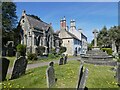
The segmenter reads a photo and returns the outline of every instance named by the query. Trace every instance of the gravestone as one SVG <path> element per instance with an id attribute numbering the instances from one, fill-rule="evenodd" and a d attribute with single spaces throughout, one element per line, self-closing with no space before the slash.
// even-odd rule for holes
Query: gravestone
<path id="1" fill-rule="evenodd" d="M 77 88 L 79 88 L 80 83 L 83 73 L 83 64 L 81 64 L 80 67 L 79 73 L 79 77 L 78 81 Z"/>
<path id="2" fill-rule="evenodd" d="M 60 57 L 59 64 L 59 65 L 63 65 L 63 59 L 64 61 L 63 56 L 61 59 Z"/>
<path id="3" fill-rule="evenodd" d="M 117 74 L 117 78 L 118 84 L 120 87 L 120 63 L 118 63 Z"/>
<path id="4" fill-rule="evenodd" d="M 21 56 L 16 60 L 15 60 L 13 69 L 11 79 L 15 79 L 19 77 L 24 74 L 25 74 L 26 69 L 28 61 L 27 61 L 25 57 Z"/>
<path id="5" fill-rule="evenodd" d="M 2 76 L 1 74 L 2 78 L 2 80 L 3 82 L 6 78 L 7 73 L 10 61 L 8 59 L 4 58 L 2 58 L 1 62 L 2 60 L 2 74 L 1 72 Z"/>
<path id="6" fill-rule="evenodd" d="M 6 45 L 7 47 L 7 55 L 10 56 L 14 56 L 15 55 L 14 42 L 12 41 L 8 41 Z"/>
<path id="7" fill-rule="evenodd" d="M 17 60 L 20 56 L 20 53 L 18 52 L 16 52 L 16 58 Z"/>
<path id="8" fill-rule="evenodd" d="M 86 68 L 83 73 L 83 65 L 81 65 L 80 68 L 79 77 L 77 86 L 77 90 L 83 90 L 88 88 L 86 87 L 85 86 L 86 80 L 88 76 L 88 69 Z"/>
<path id="9" fill-rule="evenodd" d="M 55 83 L 55 72 L 53 67 L 54 63 L 55 62 L 51 62 L 50 61 L 49 66 L 46 71 L 46 75 L 47 79 L 46 77 L 47 81 L 47 86 L 48 88 L 52 87 Z"/>
<path id="10" fill-rule="evenodd" d="M 67 54 L 64 58 L 64 64 L 68 63 L 67 62 Z"/>

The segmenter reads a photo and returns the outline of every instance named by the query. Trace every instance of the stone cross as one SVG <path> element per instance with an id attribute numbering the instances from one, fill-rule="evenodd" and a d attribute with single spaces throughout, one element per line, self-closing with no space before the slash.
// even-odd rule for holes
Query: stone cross
<path id="1" fill-rule="evenodd" d="M 52 87 L 55 83 L 55 72 L 53 67 L 54 63 L 55 62 L 51 62 L 50 61 L 49 66 L 46 71 L 47 86 L 48 88 Z"/>
<path id="2" fill-rule="evenodd" d="M 93 31 L 94 37 L 94 47 L 97 47 L 97 37 L 98 31 L 96 29 Z"/>

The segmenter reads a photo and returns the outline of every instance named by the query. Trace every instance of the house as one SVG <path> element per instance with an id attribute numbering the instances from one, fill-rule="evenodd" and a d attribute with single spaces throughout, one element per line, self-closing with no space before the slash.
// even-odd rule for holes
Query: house
<path id="1" fill-rule="evenodd" d="M 44 55 L 45 54 L 47 54 L 51 52 L 53 48 L 54 49 L 59 50 L 60 46 L 61 40 L 57 34 L 55 33 L 54 32 L 54 31 L 51 24 L 49 24 L 45 22 L 38 18 L 36 18 L 31 15 L 26 14 L 26 12 L 27 11 L 23 10 L 21 18 L 18 25 L 18 29 L 20 30 L 20 43 L 24 45 L 26 45 L 27 49 L 27 52 L 34 53 L 36 53 L 39 46 L 41 46 L 45 47 Z"/>
<path id="2" fill-rule="evenodd" d="M 70 30 L 69 28 L 66 24 L 66 19 L 64 16 L 64 18 L 60 20 L 60 29 L 59 36 L 62 40 L 63 41 L 62 46 L 63 46 L 67 48 L 67 52 L 66 50 L 65 54 L 72 55 L 76 55 L 85 54 L 87 50 L 87 37 L 83 34 L 81 29 L 76 30 L 78 29 L 76 29 L 75 20 L 71 20 L 70 23 Z"/>

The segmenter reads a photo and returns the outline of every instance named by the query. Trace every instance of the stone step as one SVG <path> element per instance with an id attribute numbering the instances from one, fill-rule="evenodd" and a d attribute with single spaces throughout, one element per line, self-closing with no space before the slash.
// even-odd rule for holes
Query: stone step
<path id="1" fill-rule="evenodd" d="M 105 65 L 116 66 L 117 64 L 117 62 L 115 61 L 92 61 L 84 60 L 85 63 L 87 63 L 99 65 Z"/>

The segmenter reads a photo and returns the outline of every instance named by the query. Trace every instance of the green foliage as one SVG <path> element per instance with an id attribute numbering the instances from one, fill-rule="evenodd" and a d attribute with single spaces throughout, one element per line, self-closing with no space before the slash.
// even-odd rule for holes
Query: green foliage
<path id="1" fill-rule="evenodd" d="M 56 49 L 53 48 L 51 51 L 51 53 L 55 55 L 56 53 Z"/>
<path id="2" fill-rule="evenodd" d="M 67 48 L 62 46 L 61 45 L 59 53 L 61 54 L 65 52 L 66 52 Z"/>
<path id="3" fill-rule="evenodd" d="M 16 5 L 12 2 L 3 2 L 2 5 L 2 36 L 3 42 L 2 40 L 2 45 L 5 45 L 6 44 L 8 40 L 13 41 L 14 41 L 14 37 L 12 36 L 14 36 L 12 31 L 14 27 L 15 29 L 17 22 L 16 7 Z"/>
<path id="4" fill-rule="evenodd" d="M 17 52 L 19 52 L 21 56 L 25 56 L 26 52 L 26 45 L 18 44 L 16 48 L 17 48 Z"/>
<path id="5" fill-rule="evenodd" d="M 104 53 L 106 51 L 108 55 L 112 55 L 112 49 L 110 48 L 101 48 L 102 51 L 103 49 Z"/>
<path id="6" fill-rule="evenodd" d="M 118 57 L 117 62 L 120 62 L 120 58 L 119 59 Z"/>
<path id="7" fill-rule="evenodd" d="M 27 54 L 28 60 L 37 60 L 37 54 L 33 53 L 29 53 Z"/>
<path id="8" fill-rule="evenodd" d="M 37 55 L 38 55 L 42 56 L 45 51 L 45 47 L 43 46 L 38 46 L 37 51 Z"/>
<path id="9" fill-rule="evenodd" d="M 48 53 L 48 58 L 55 58 L 55 55 L 51 53 L 49 55 Z"/>
<path id="10" fill-rule="evenodd" d="M 92 44 L 88 44 L 88 50 L 92 50 Z"/>
<path id="11" fill-rule="evenodd" d="M 98 34 L 98 38 L 97 36 L 98 42 L 98 46 L 101 47 L 109 47 L 110 42 L 108 34 L 108 31 L 105 25 L 99 33 Z"/>

